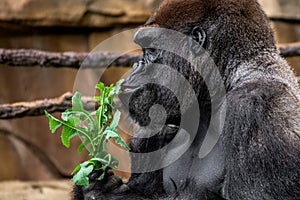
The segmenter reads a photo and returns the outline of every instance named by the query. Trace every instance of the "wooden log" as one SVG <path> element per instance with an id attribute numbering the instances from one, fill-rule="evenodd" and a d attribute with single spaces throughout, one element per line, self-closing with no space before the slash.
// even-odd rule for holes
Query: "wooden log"
<path id="1" fill-rule="evenodd" d="M 290 57 L 299 56 L 300 54 L 300 42 L 296 42 L 298 43 L 294 43 L 282 44 L 280 45 L 279 48 L 281 55 L 285 57 Z"/>
<path id="2" fill-rule="evenodd" d="M 0 49 L 0 64 L 11 66 L 29 66 L 52 67 L 66 67 L 78 69 L 80 68 L 104 68 L 112 66 L 123 67 L 130 67 L 135 62 L 141 59 L 142 55 L 118 54 L 106 52 L 83 53 L 67 52 L 63 52 L 59 53 L 55 52 L 49 52 L 37 50 L 29 49 Z M 279 45 L 280 54 L 285 57 L 300 56 L 300 41 L 299 43 L 283 44 Z"/>
<path id="3" fill-rule="evenodd" d="M 58 53 L 56 52 L 49 52 L 30 49 L 0 49 L 0 64 L 11 66 L 29 66 L 52 67 L 66 67 L 78 69 L 81 67 L 84 68 L 104 68 L 112 66 L 123 67 L 129 67 L 135 62 L 140 59 L 141 55 L 134 55 L 124 54 L 124 55 L 106 52 L 83 53 L 67 52 Z"/>
<path id="4" fill-rule="evenodd" d="M 62 112 L 69 108 L 71 108 L 72 104 L 71 102 L 72 94 L 73 93 L 68 92 L 57 98 L 50 99 L 40 100 L 29 102 L 22 102 L 10 104 L 4 104 L 0 105 L 0 119 L 10 119 L 23 117 L 28 116 L 39 116 L 44 115 L 45 110 L 50 113 L 58 112 Z M 96 108 L 97 104 L 97 102 L 92 98 L 86 97 L 82 97 L 82 100 L 84 105 L 87 110 L 92 110 Z"/>

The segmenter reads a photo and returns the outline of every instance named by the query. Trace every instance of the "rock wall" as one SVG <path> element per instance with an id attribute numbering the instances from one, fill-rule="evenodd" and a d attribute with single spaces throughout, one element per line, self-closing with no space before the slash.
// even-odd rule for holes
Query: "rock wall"
<path id="1" fill-rule="evenodd" d="M 261 4 L 268 16 L 273 19 L 277 19 L 294 20 L 300 20 L 300 11 L 299 13 L 300 5 L 300 1 L 298 0 L 258 0 Z"/>
<path id="2" fill-rule="evenodd" d="M 20 23 L 26 25 L 44 27 L 51 27 L 55 26 L 64 27 L 94 27 L 98 28 L 109 27 L 122 24 L 139 24 L 144 22 L 148 17 L 152 9 L 156 2 L 152 0 L 76 0 L 67 0 L 63 1 L 57 0 L 21 0 L 17 1 L 5 0 L 1 0 L 0 5 L 0 21 L 12 23 L 10 22 Z"/>
<path id="3" fill-rule="evenodd" d="M 0 0 L 0 48 L 30 48 L 51 51 L 69 51 L 86 52 L 90 51 L 102 41 L 124 30 L 134 28 L 145 22 L 159 0 L 26 0 Z M 86 155 L 78 155 L 75 148 L 66 149 L 61 144 L 59 134 L 55 135 L 50 134 L 47 119 L 43 116 L 9 120 L 0 120 L 0 150 L 1 154 L 0 171 L 0 180 L 16 179 L 27 180 L 46 180 L 68 176 L 76 164 L 86 158 Z M 64 68 L 56 69 L 50 69 L 34 67 L 16 67 L 0 66 L 0 103 L 6 103 L 56 97 L 67 91 L 72 91 L 77 72 L 76 70 Z M 260 0 L 264 8 L 273 20 L 273 25 L 276 30 L 277 40 L 281 43 L 300 41 L 300 0 Z M 108 84 L 117 80 L 130 68 L 113 68 L 106 71 L 100 79 Z M 300 75 L 300 65 L 299 58 L 293 58 L 288 61 L 293 65 Z M 75 139 L 72 143 L 75 147 L 80 141 Z M 87 81 L 91 74 L 87 73 Z M 82 85 L 89 84 L 85 81 Z"/>

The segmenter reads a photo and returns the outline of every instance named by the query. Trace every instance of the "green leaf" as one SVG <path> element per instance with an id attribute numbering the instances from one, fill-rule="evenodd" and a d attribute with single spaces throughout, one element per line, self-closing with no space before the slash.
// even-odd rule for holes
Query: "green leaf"
<path id="1" fill-rule="evenodd" d="M 77 153 L 81 153 L 84 149 L 85 148 L 89 149 L 88 148 L 88 146 L 90 142 L 87 138 L 84 137 L 86 136 L 82 136 L 81 140 L 82 138 L 82 144 L 79 146 L 77 151 L 79 152 Z"/>
<path id="2" fill-rule="evenodd" d="M 69 121 L 70 115 L 72 117 L 70 112 L 72 111 L 67 110 L 61 114 L 61 119 L 65 121 Z"/>
<path id="3" fill-rule="evenodd" d="M 119 137 L 115 139 L 115 142 L 128 151 L 130 151 L 130 147 L 128 146 L 127 145 L 121 137 Z"/>
<path id="4" fill-rule="evenodd" d="M 72 126 L 76 126 L 81 124 L 82 125 L 87 119 L 88 123 L 88 130 L 85 131 L 90 132 L 94 130 L 95 128 L 95 121 L 92 115 L 88 112 L 84 110 L 82 111 L 76 111 L 68 110 L 64 112 L 63 111 L 61 118 L 66 122 L 72 122 Z"/>
<path id="5" fill-rule="evenodd" d="M 99 162 L 105 165 L 109 164 L 108 163 L 108 161 L 104 159 L 100 158 L 93 158 L 89 160 L 92 161 L 95 163 Z"/>
<path id="6" fill-rule="evenodd" d="M 85 163 L 80 164 L 80 168 L 74 176 L 73 175 L 72 181 L 76 183 L 77 185 L 82 186 L 88 186 L 89 184 L 89 177 L 88 179 L 89 174 L 93 171 L 94 167 L 89 161 L 83 162 Z"/>
<path id="7" fill-rule="evenodd" d="M 62 126 L 61 122 L 57 119 L 51 115 L 46 111 L 45 110 L 45 115 L 48 117 L 49 121 L 49 127 L 52 133 L 56 133 L 55 132 L 60 126 Z"/>
<path id="8" fill-rule="evenodd" d="M 63 128 L 61 136 L 62 142 L 65 147 L 69 148 L 70 146 L 70 140 L 77 135 L 78 135 L 78 130 L 80 129 L 76 127 L 76 123 L 77 125 L 79 123 L 78 119 L 73 116 L 70 111 L 67 111 L 62 114 L 62 117 L 65 122 L 63 124 Z"/>
<path id="9" fill-rule="evenodd" d="M 114 95 L 117 94 L 120 90 L 121 89 L 121 85 L 124 81 L 124 79 L 122 79 L 117 82 L 115 87 L 113 87 L 111 92 L 113 96 Z"/>
<path id="10" fill-rule="evenodd" d="M 78 148 L 77 152 L 80 153 L 83 151 L 86 145 L 83 143 L 78 147 Z"/>
<path id="11" fill-rule="evenodd" d="M 104 98 L 104 104 L 107 104 L 105 105 L 110 104 L 110 99 L 108 98 Z"/>
<path id="12" fill-rule="evenodd" d="M 106 135 L 106 139 L 115 138 L 115 142 L 118 144 L 122 147 L 129 151 L 130 149 L 126 144 L 122 138 L 121 138 L 117 132 L 110 130 L 105 130 L 104 134 Z"/>
<path id="13" fill-rule="evenodd" d="M 73 170 L 71 174 L 73 175 L 77 173 L 81 168 L 81 165 L 79 163 Z"/>
<path id="14" fill-rule="evenodd" d="M 70 140 L 77 135 L 78 135 L 77 131 L 75 131 L 77 130 L 70 127 L 64 126 L 64 128 L 63 128 L 61 136 L 62 142 L 63 143 L 65 147 L 69 148 L 70 146 Z"/>
<path id="15" fill-rule="evenodd" d="M 117 110 L 114 115 L 112 122 L 111 122 L 109 127 L 111 128 L 109 129 L 115 130 L 117 127 L 120 119 L 121 113 L 119 110 Z"/>
<path id="16" fill-rule="evenodd" d="M 98 96 L 94 96 L 94 99 L 99 102 L 100 101 L 100 97 Z"/>
<path id="17" fill-rule="evenodd" d="M 105 87 L 104 83 L 101 82 L 96 85 L 96 90 L 97 88 L 100 92 L 104 91 Z"/>
<path id="18" fill-rule="evenodd" d="M 73 95 L 72 100 L 72 110 L 75 111 L 83 111 L 84 109 L 83 104 L 81 98 L 81 94 L 78 92 L 77 92 Z"/>
<path id="19" fill-rule="evenodd" d="M 121 136 L 117 135 L 119 134 L 115 132 L 116 131 L 110 130 L 105 130 L 104 133 L 106 136 L 106 138 L 107 140 L 111 138 L 116 138 Z"/>

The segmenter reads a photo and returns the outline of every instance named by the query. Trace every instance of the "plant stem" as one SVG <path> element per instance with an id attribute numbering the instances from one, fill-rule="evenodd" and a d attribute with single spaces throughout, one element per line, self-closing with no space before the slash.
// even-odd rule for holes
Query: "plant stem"
<path id="1" fill-rule="evenodd" d="M 103 108 L 104 106 L 104 100 L 106 88 L 104 88 L 102 92 L 101 90 L 101 98 L 99 104 L 100 104 L 99 107 L 100 105 L 99 110 L 98 125 L 98 130 L 101 130 L 102 126 L 101 122 L 102 123 Z"/>

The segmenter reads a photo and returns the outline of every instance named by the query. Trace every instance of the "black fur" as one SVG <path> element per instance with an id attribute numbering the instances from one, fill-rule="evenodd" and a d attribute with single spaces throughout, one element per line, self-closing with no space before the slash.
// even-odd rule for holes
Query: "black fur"
<path id="1" fill-rule="evenodd" d="M 160 63 L 170 66 L 179 72 L 191 83 L 196 94 L 201 113 L 197 135 L 191 146 L 181 158 L 166 168 L 151 172 L 137 174 L 133 173 L 127 185 L 129 190 L 121 183 L 113 185 L 106 179 L 87 188 L 74 187 L 74 200 L 91 199 L 159 199 L 163 200 L 190 199 L 213 200 L 217 199 L 240 200 L 256 200 L 260 199 L 273 200 L 296 200 L 300 198 L 300 125 L 299 91 L 297 81 L 292 71 L 286 62 L 279 56 L 275 43 L 274 37 L 267 18 L 256 0 L 226 0 L 222 1 L 214 0 L 165 0 L 154 13 L 144 27 L 160 27 L 172 29 L 191 36 L 210 54 L 216 64 L 224 82 L 227 102 L 226 119 L 219 141 L 211 153 L 205 159 L 200 159 L 195 156 L 201 145 L 208 128 L 211 118 L 216 114 L 212 112 L 211 105 L 213 99 L 199 73 L 195 71 L 187 61 L 169 52 L 150 49 L 144 49 L 144 60 L 136 64 L 131 75 L 124 83 L 124 87 L 131 87 L 135 88 L 132 99 L 123 100 L 130 102 L 129 110 L 131 117 L 137 121 L 141 126 L 149 125 L 149 118 L 148 113 L 151 106 L 155 104 L 163 105 L 167 113 L 166 123 L 161 131 L 156 135 L 147 139 L 133 138 L 130 145 L 133 152 L 150 152 L 161 148 L 170 142 L 179 131 L 178 126 L 182 116 L 191 113 L 191 104 L 196 102 L 189 102 L 189 95 L 185 105 L 179 105 L 178 99 L 167 88 L 151 84 L 140 86 L 147 79 L 140 70 L 150 70 L 151 68 L 144 69 L 145 64 Z M 205 56 L 199 51 L 195 51 L 194 45 L 191 49 L 194 56 Z M 132 167 L 137 169 L 140 165 L 132 156 Z M 205 60 L 196 67 L 202 70 L 206 71 Z M 162 79 L 174 82 L 168 75 L 161 73 Z M 150 38 L 154 36 L 145 32 L 142 38 L 146 36 Z M 214 76 L 207 76 L 210 81 L 216 81 Z M 167 150 L 162 156 L 168 155 Z M 219 101 L 220 107 L 224 102 Z M 138 131 L 137 135 L 144 133 Z M 155 71 L 149 73 L 155 75 Z M 179 180 L 184 179 L 183 184 Z"/>

